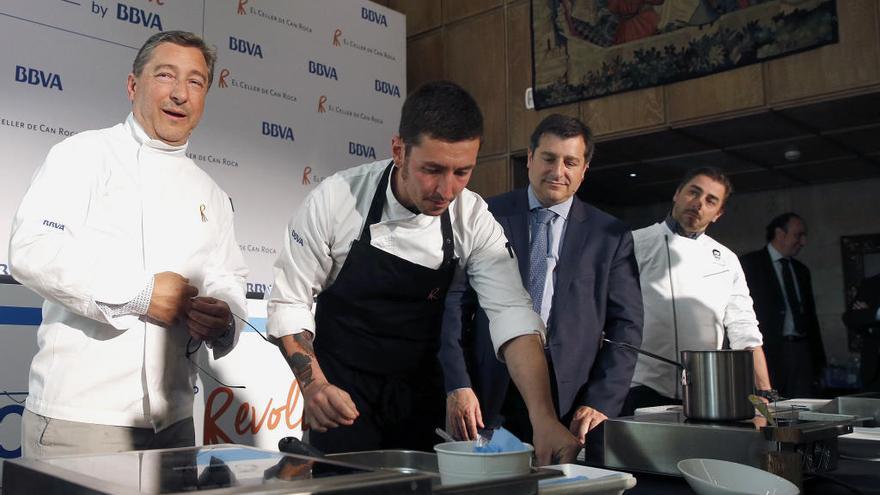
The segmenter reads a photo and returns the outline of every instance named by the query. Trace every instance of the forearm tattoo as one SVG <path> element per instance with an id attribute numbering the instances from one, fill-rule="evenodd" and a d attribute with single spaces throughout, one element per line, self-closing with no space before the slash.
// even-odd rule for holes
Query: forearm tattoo
<path id="1" fill-rule="evenodd" d="M 312 367 L 314 352 L 310 336 L 305 332 L 293 335 L 293 338 L 304 352 L 295 351 L 292 355 L 286 357 L 287 362 L 298 380 L 302 389 L 306 388 L 314 381 Z"/>

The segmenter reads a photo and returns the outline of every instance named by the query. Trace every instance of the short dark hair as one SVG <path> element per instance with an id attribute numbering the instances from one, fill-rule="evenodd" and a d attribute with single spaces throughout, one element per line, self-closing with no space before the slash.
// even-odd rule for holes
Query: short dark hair
<path id="1" fill-rule="evenodd" d="M 542 120 L 534 130 L 531 135 L 530 139 L 529 150 L 533 151 L 538 147 L 540 139 L 544 134 L 549 134 L 566 139 L 581 136 L 585 144 L 585 151 L 584 156 L 586 163 L 590 163 L 592 159 L 595 149 L 592 132 L 582 121 L 576 118 L 560 114 L 551 114 Z"/>
<path id="2" fill-rule="evenodd" d="M 793 212 L 786 212 L 775 217 L 770 221 L 766 227 L 765 235 L 767 243 L 771 241 L 775 238 L 775 230 L 778 228 L 786 232 L 788 231 L 788 224 L 793 218 L 802 219 L 799 215 Z"/>
<path id="3" fill-rule="evenodd" d="M 721 184 L 725 187 L 725 195 L 722 199 L 722 207 L 733 194 L 734 189 L 732 184 L 728 177 L 724 174 L 722 170 L 716 167 L 706 166 L 704 167 L 698 167 L 687 171 L 676 188 L 676 192 L 681 191 L 684 186 L 697 176 L 705 176 Z"/>
<path id="4" fill-rule="evenodd" d="M 436 81 L 423 84 L 413 92 L 409 94 L 403 104 L 398 133 L 405 145 L 407 151 L 414 145 L 420 145 L 422 136 L 449 142 L 459 142 L 483 137 L 483 117 L 478 105 L 472 96 L 457 84 L 447 81 Z"/>
<path id="5" fill-rule="evenodd" d="M 209 47 L 201 37 L 193 33 L 185 31 L 165 31 L 154 34 L 150 37 L 139 50 L 133 62 L 132 73 L 136 76 L 140 76 L 144 68 L 150 59 L 155 48 L 162 43 L 170 43 L 181 46 L 198 48 L 202 53 L 209 71 L 208 76 L 208 82 L 207 86 L 210 87 L 213 80 L 215 63 L 217 57 L 215 48 Z"/>

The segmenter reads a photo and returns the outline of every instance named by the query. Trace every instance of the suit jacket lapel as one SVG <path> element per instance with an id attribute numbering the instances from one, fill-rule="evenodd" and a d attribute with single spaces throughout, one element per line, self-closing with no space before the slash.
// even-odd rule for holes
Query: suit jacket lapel
<path id="1" fill-rule="evenodd" d="M 772 291 L 778 304 L 784 306 L 785 304 L 785 299 L 782 286 L 781 285 L 772 259 L 768 249 L 765 245 L 764 252 L 763 262 L 765 266 L 761 273 L 766 273 L 769 280 L 767 280 L 768 285 L 773 287 Z"/>
<path id="2" fill-rule="evenodd" d="M 585 204 L 579 198 L 574 198 L 569 214 L 567 225 L 565 229 L 556 275 L 556 288 L 554 292 L 554 300 L 557 294 L 565 294 L 577 270 L 574 268 L 579 266 L 578 259 L 584 255 L 584 248 L 587 238 L 589 224 L 588 221 L 589 213 Z"/>
<path id="3" fill-rule="evenodd" d="M 517 190 L 513 199 L 512 208 L 504 213 L 503 219 L 505 230 L 510 233 L 509 239 L 518 259 L 519 268 L 524 287 L 528 287 L 529 263 L 529 228 L 528 224 L 529 218 L 529 210 L 528 199 L 526 189 Z"/>

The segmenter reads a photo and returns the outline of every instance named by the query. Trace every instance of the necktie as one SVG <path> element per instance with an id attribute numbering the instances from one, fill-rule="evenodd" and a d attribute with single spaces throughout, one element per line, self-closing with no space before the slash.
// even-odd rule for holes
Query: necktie
<path id="1" fill-rule="evenodd" d="M 782 258 L 779 260 L 782 265 L 782 276 L 784 284 L 784 288 L 789 307 L 793 320 L 796 333 L 802 334 L 804 329 L 802 323 L 803 309 L 795 287 L 796 282 L 789 258 Z"/>
<path id="2" fill-rule="evenodd" d="M 528 291 L 532 299 L 534 312 L 541 314 L 541 304 L 546 280 L 547 266 L 549 223 L 557 215 L 553 212 L 545 208 L 539 208 L 535 210 L 537 221 L 532 235 L 529 253 L 530 258 Z"/>

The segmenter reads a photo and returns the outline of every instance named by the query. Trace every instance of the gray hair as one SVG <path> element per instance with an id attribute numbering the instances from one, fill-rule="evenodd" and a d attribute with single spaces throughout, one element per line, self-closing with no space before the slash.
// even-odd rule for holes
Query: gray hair
<path id="1" fill-rule="evenodd" d="M 150 37 L 139 50 L 134 60 L 132 70 L 133 74 L 139 77 L 150 59 L 155 48 L 162 43 L 170 43 L 181 46 L 198 48 L 203 54 L 208 70 L 208 87 L 210 87 L 213 80 L 215 63 L 217 57 L 215 48 L 208 46 L 201 37 L 193 33 L 185 31 L 166 31 L 157 33 Z"/>

